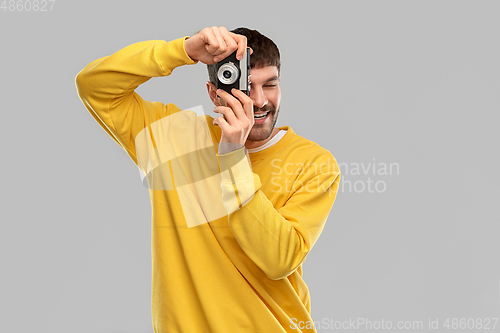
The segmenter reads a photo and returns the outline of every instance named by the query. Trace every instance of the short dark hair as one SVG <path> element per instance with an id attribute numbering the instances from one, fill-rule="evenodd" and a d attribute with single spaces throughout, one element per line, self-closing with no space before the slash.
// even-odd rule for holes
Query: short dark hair
<path id="1" fill-rule="evenodd" d="M 278 70 L 278 75 L 280 72 L 280 55 L 278 47 L 273 41 L 256 30 L 241 27 L 230 31 L 244 36 L 247 38 L 247 46 L 252 48 L 253 52 L 250 58 L 250 64 L 251 68 L 259 68 L 267 66 L 276 66 Z M 216 64 L 207 65 L 210 82 L 215 85 L 217 80 L 217 69 Z"/>

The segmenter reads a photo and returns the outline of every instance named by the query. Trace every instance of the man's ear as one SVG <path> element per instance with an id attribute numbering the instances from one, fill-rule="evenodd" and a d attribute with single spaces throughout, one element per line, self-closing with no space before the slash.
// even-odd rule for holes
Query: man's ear
<path id="1" fill-rule="evenodd" d="M 206 85 L 209 96 L 215 106 L 220 106 L 220 100 L 218 96 L 217 95 L 216 90 L 217 90 L 214 84 L 209 81 L 208 81 Z"/>

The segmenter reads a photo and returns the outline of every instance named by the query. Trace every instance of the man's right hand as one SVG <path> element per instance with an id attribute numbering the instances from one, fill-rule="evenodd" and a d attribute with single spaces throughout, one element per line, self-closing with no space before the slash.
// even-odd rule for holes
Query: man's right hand
<path id="1" fill-rule="evenodd" d="M 236 50 L 238 50 L 236 55 L 238 60 L 241 60 L 247 48 L 247 40 L 245 36 L 230 32 L 224 27 L 217 27 L 213 27 L 205 28 L 185 41 L 185 48 L 186 52 L 191 59 L 207 64 L 213 64 L 227 57 Z"/>

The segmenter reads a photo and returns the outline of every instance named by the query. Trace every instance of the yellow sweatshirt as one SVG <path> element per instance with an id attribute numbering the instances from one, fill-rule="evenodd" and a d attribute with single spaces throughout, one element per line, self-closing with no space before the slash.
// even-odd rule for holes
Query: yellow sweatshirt
<path id="1" fill-rule="evenodd" d="M 172 104 L 144 101 L 134 90 L 152 77 L 168 76 L 176 67 L 196 63 L 184 52 L 185 37 L 168 42 L 159 40 L 141 42 L 128 46 L 112 55 L 98 59 L 86 66 L 76 77 L 77 90 L 82 101 L 95 120 L 127 153 L 147 178 L 152 208 L 152 310 L 153 328 L 156 333 L 314 332 L 309 291 L 302 277 L 302 264 L 322 231 L 335 199 L 340 179 L 340 171 L 336 161 L 329 151 L 298 135 L 289 126 L 279 127 L 287 132 L 276 144 L 259 152 L 249 153 L 243 148 L 224 155 L 217 155 L 217 145 L 221 136 L 221 128 L 212 124 L 213 118 L 182 110 Z"/>

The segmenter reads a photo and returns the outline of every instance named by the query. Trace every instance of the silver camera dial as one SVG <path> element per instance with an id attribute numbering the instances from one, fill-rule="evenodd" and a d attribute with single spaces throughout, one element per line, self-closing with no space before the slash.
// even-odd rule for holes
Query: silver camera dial
<path id="1" fill-rule="evenodd" d="M 223 64 L 219 69 L 217 75 L 220 82 L 226 85 L 229 85 L 234 83 L 238 80 L 239 76 L 239 71 L 237 67 L 231 62 L 230 62 Z"/>

